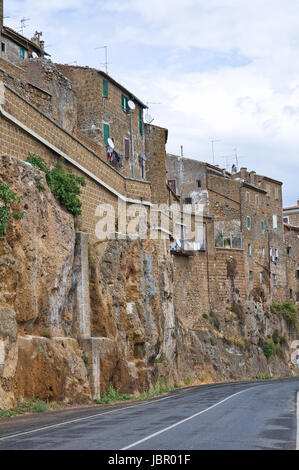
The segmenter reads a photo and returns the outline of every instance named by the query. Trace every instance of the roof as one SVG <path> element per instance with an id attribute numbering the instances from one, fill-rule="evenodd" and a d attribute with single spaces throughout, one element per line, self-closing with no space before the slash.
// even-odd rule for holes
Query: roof
<path id="1" fill-rule="evenodd" d="M 295 205 L 297 206 L 292 206 L 283 208 L 283 211 L 292 210 L 299 210 L 299 205 Z"/>
<path id="2" fill-rule="evenodd" d="M 242 181 L 242 187 L 247 187 L 245 188 L 251 189 L 258 192 L 265 194 L 267 194 L 267 191 L 263 190 L 263 189 L 256 186 L 248 183 L 244 181 L 243 183 Z"/>
<path id="3" fill-rule="evenodd" d="M 25 47 L 30 48 L 35 52 L 49 56 L 49 54 L 47 53 L 39 46 L 36 43 L 20 34 L 11 28 L 7 27 L 8 26 L 3 26 L 2 33 L 1 31 L 2 36 L 5 36 L 11 39 L 16 42 L 20 45 Z"/>
<path id="4" fill-rule="evenodd" d="M 91 67 L 87 66 L 83 66 L 64 64 L 57 64 L 55 65 L 60 65 L 64 67 L 68 67 L 71 69 L 79 69 L 89 71 L 94 71 L 100 74 L 101 75 L 110 82 L 120 89 L 127 95 L 128 95 L 129 99 L 136 101 L 142 108 L 146 109 L 149 107 L 146 105 L 130 91 L 118 82 L 112 77 L 108 74 L 101 70 Z"/>

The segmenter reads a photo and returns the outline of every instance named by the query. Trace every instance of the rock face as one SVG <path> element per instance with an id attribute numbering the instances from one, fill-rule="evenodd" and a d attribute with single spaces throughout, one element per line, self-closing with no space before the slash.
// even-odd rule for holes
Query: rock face
<path id="1" fill-rule="evenodd" d="M 65 325 L 64 316 L 71 284 L 75 239 L 75 234 L 73 218 L 57 202 L 48 188 L 43 173 L 35 169 L 30 165 L 15 158 L 3 156 L 0 160 L 0 169 L 1 181 L 10 184 L 12 189 L 23 198 L 15 208 L 24 211 L 24 217 L 18 221 L 11 221 L 5 237 L 0 239 L 0 364 L 0 407 L 11 406 L 15 403 L 17 397 L 62 398 L 73 397 L 76 390 L 81 394 L 90 397 L 86 368 L 82 359 L 82 350 L 67 343 L 54 344 L 47 338 L 34 339 L 31 335 L 41 336 L 45 331 L 51 336 L 64 336 Z M 36 182 L 37 177 L 44 186 L 45 191 L 39 191 Z M 28 335 L 26 341 L 19 338 Z"/>
<path id="2" fill-rule="evenodd" d="M 186 315 L 182 308 L 178 309 L 176 303 L 173 260 L 167 249 L 165 240 L 119 240 L 88 245 L 87 235 L 81 232 L 75 234 L 73 217 L 58 204 L 49 190 L 43 174 L 30 165 L 15 158 L 5 156 L 0 158 L 0 181 L 8 183 L 22 199 L 14 208 L 25 212 L 23 219 L 10 221 L 6 235 L 0 239 L 0 408 L 12 407 L 20 400 L 34 397 L 45 400 L 75 400 L 80 402 L 100 396 L 112 385 L 124 393 L 137 393 L 152 387 L 160 377 L 168 383 L 181 382 L 186 384 L 250 378 L 263 374 L 278 376 L 294 375 L 296 371 L 290 362 L 290 351 L 287 343 L 291 331 L 288 324 L 275 315 L 269 314 L 263 302 L 257 298 L 241 306 L 233 296 L 230 310 L 203 313 L 200 306 Z M 261 347 L 263 342 L 272 337 L 281 343 L 278 354 L 273 355 L 267 360 Z M 38 189 L 37 180 L 45 186 L 43 192 Z M 228 266 L 228 275 L 233 272 L 233 266 Z"/>

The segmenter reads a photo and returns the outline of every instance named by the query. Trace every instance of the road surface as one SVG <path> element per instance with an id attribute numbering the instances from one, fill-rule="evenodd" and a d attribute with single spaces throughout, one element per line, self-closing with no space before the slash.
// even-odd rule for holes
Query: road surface
<path id="1" fill-rule="evenodd" d="M 274 381 L 208 385 L 178 390 L 167 396 L 145 402 L 126 403 L 112 406 L 84 408 L 19 417 L 0 421 L 0 450 L 90 450 L 95 449 L 118 450 L 195 450 L 234 450 L 277 449 L 294 450 L 299 447 L 298 414 L 299 379 Z"/>

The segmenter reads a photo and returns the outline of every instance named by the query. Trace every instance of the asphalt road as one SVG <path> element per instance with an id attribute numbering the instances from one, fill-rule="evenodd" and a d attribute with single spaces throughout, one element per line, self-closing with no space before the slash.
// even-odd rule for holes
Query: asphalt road
<path id="1" fill-rule="evenodd" d="M 23 416 L 0 421 L 0 450 L 90 450 L 95 449 L 118 450 L 188 450 L 234 450 L 277 449 L 294 450 L 299 447 L 298 414 L 297 404 L 299 387 L 299 379 L 268 382 L 258 382 L 211 385 L 202 386 L 179 390 L 167 396 L 146 402 L 136 402 L 113 406 L 83 408 L 74 410 L 44 413 L 39 415 Z"/>

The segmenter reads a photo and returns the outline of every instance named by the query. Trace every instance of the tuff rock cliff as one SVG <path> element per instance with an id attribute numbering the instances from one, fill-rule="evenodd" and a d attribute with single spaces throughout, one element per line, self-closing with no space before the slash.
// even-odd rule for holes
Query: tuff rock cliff
<path id="1" fill-rule="evenodd" d="M 43 174 L 30 165 L 15 158 L 4 156 L 0 158 L 0 181 L 11 184 L 12 189 L 23 198 L 16 205 L 25 212 L 22 220 L 11 220 L 5 236 L 0 239 L 0 408 L 12 407 L 20 400 L 34 397 L 45 400 L 84 401 L 105 392 L 111 384 L 122 392 L 137 393 L 152 387 L 159 377 L 169 383 L 180 382 L 184 384 L 253 378 L 260 374 L 279 376 L 295 375 L 296 370 L 290 361 L 289 339 L 292 332 L 286 321 L 268 313 L 264 305 L 253 300 L 243 306 L 242 312 L 212 312 L 208 314 L 198 311 L 186 319 L 183 311 L 177 311 L 173 291 L 173 260 L 164 241 L 142 240 L 125 240 L 90 244 L 88 254 L 75 231 L 73 218 L 55 199 L 48 187 Z M 274 334 L 284 340 L 279 353 L 267 359 L 261 347 L 261 341 Z M 44 185 L 44 191 L 38 190 L 37 179 Z"/>

